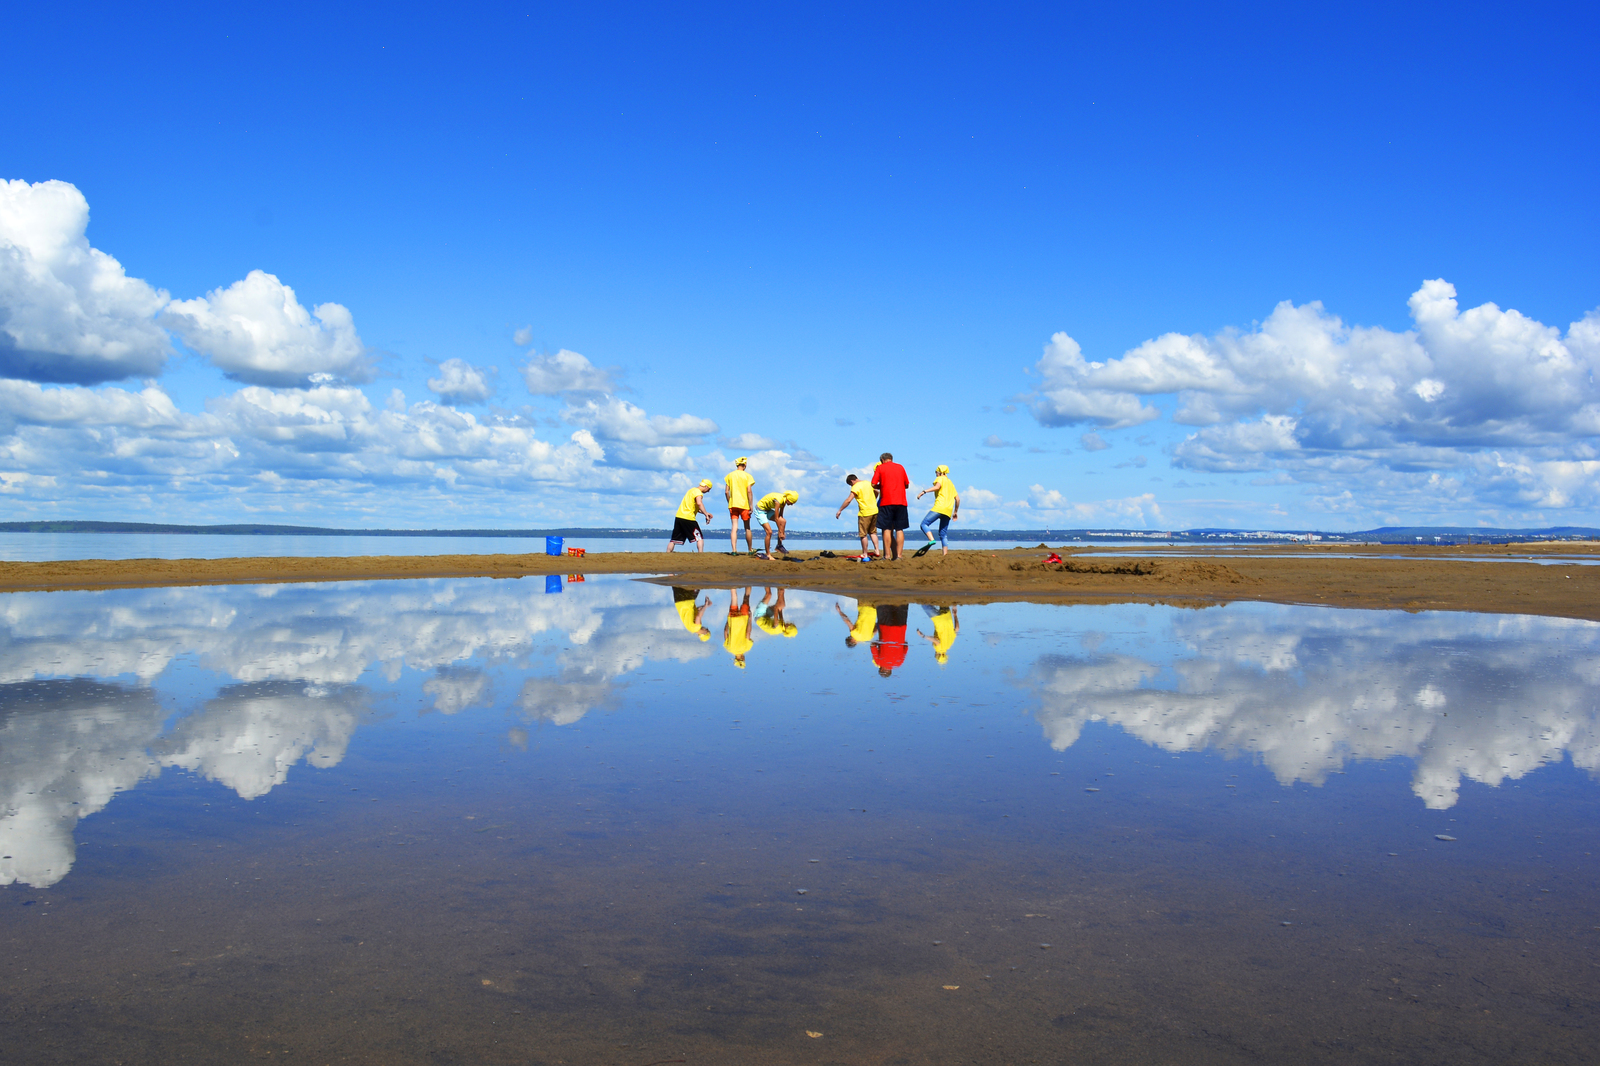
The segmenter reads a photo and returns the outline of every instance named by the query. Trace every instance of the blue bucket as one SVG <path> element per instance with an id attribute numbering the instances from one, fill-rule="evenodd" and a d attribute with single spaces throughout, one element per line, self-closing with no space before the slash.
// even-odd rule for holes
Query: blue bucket
<path id="1" fill-rule="evenodd" d="M 563 589 L 562 579 L 560 575 L 547 575 L 546 580 L 545 591 L 547 594 L 554 593 L 561 593 Z"/>
<path id="2" fill-rule="evenodd" d="M 558 556 L 562 555 L 564 551 L 563 542 L 563 537 L 557 536 L 546 536 L 546 554 L 550 556 Z"/>

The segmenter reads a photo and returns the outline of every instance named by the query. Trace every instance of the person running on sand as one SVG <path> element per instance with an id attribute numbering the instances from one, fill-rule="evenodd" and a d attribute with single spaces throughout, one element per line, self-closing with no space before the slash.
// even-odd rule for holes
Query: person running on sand
<path id="1" fill-rule="evenodd" d="M 943 608 L 925 604 L 922 609 L 930 615 L 935 633 L 931 637 L 918 629 L 916 634 L 932 644 L 936 660 L 941 666 L 946 663 L 949 649 L 959 633 L 959 619 L 955 605 Z"/>
<path id="2" fill-rule="evenodd" d="M 686 492 L 676 513 L 668 551 L 673 552 L 677 546 L 692 540 L 696 546 L 696 551 L 704 551 L 702 532 L 696 520 L 697 514 L 705 514 L 708 528 L 712 521 L 712 515 L 703 505 L 703 495 L 714 486 L 710 479 L 704 479 Z"/>
<path id="3" fill-rule="evenodd" d="M 776 591 L 776 603 L 771 602 L 774 590 L 769 587 L 764 590 L 763 599 L 755 610 L 755 622 L 762 631 L 770 635 L 792 638 L 798 635 L 798 625 L 785 621 L 785 589 L 780 587 Z"/>
<path id="4" fill-rule="evenodd" d="M 763 553 L 770 554 L 773 547 L 772 541 L 774 526 L 777 531 L 777 551 L 785 555 L 790 554 L 784 544 L 786 529 L 785 509 L 798 501 L 798 494 L 791 490 L 766 494 L 757 502 L 755 515 L 764 530 L 764 544 Z"/>
<path id="5" fill-rule="evenodd" d="M 736 590 L 730 589 L 730 605 L 724 628 L 724 648 L 733 656 L 735 665 L 742 670 L 746 667 L 745 656 L 754 644 L 750 634 L 751 613 L 750 600 L 751 589 L 747 587 L 741 604 Z"/>
<path id="6" fill-rule="evenodd" d="M 876 495 L 870 483 L 850 474 L 845 478 L 851 492 L 836 512 L 836 520 L 840 517 L 844 509 L 853 501 L 858 505 L 858 533 L 864 555 L 882 554 L 881 538 L 877 531 L 877 516 L 879 512 Z"/>
<path id="7" fill-rule="evenodd" d="M 672 591 L 675 608 L 685 629 L 703 642 L 709 640 L 711 636 L 710 630 L 702 623 L 704 614 L 711 604 L 711 599 L 708 595 L 703 604 L 696 604 L 699 590 L 673 586 Z"/>
<path id="8" fill-rule="evenodd" d="M 748 457 L 739 457 L 736 461 L 736 469 L 725 476 L 725 490 L 732 527 L 730 531 L 730 554 L 737 554 L 737 539 L 739 524 L 742 520 L 748 552 L 753 552 L 753 537 L 750 524 L 752 502 L 755 480 L 746 470 Z"/>
<path id="9" fill-rule="evenodd" d="M 877 630 L 871 648 L 871 655 L 881 677 L 889 678 L 893 670 L 904 663 L 910 647 L 906 641 L 907 607 L 903 604 L 878 606 Z"/>
<path id="10" fill-rule="evenodd" d="M 870 642 L 877 625 L 877 610 L 875 606 L 857 601 L 857 616 L 854 622 L 843 612 L 841 605 L 836 601 L 836 611 L 850 630 L 845 639 L 845 647 L 854 647 L 863 641 Z"/>
<path id="11" fill-rule="evenodd" d="M 906 492 L 912 483 L 904 467 L 894 462 L 892 454 L 886 451 L 880 457 L 880 462 L 874 471 L 871 483 L 878 493 L 878 507 L 877 526 L 883 533 L 884 558 L 892 561 L 901 558 L 904 547 L 905 531 L 909 526 Z"/>
<path id="12" fill-rule="evenodd" d="M 935 467 L 935 477 L 933 485 L 917 494 L 918 499 L 929 493 L 935 493 L 935 501 L 920 525 L 921 530 L 928 536 L 929 546 L 936 542 L 940 544 L 943 556 L 948 554 L 947 532 L 949 523 L 959 515 L 959 495 L 949 475 L 949 466 L 941 465 Z M 929 528 L 936 523 L 938 527 L 937 538 Z"/>

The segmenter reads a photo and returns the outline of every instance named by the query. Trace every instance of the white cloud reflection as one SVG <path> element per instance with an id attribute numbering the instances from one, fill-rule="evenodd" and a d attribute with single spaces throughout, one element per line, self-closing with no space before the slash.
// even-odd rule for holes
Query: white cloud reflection
<path id="1" fill-rule="evenodd" d="M 1600 681 L 1600 625 L 1563 619 L 1455 614 L 1405 615 L 1257 605 L 1237 606 L 1172 617 L 1170 638 L 1186 649 L 1169 662 L 1123 652 L 1094 650 L 1096 639 L 1086 639 L 1086 655 L 1043 655 L 1023 682 L 1040 700 L 1036 715 L 1051 746 L 1060 751 L 1074 744 L 1087 722 L 1105 721 L 1152 745 L 1173 752 L 1212 749 L 1256 757 L 1283 783 L 1319 783 L 1352 760 L 1415 759 L 1413 791 L 1430 809 L 1453 807 L 1463 778 L 1495 786 L 1567 756 L 1579 767 L 1600 775 L 1600 711 L 1594 698 Z"/>
<path id="2" fill-rule="evenodd" d="M 494 670 L 506 666 L 527 677 L 506 710 L 526 720 L 565 726 L 596 709 L 616 707 L 623 676 L 653 659 L 685 661 L 712 654 L 684 630 L 663 589 L 630 582 L 597 582 L 578 595 L 546 595 L 529 581 L 461 581 L 136 590 L 103 593 L 17 594 L 0 598 L 0 881 L 46 887 L 66 876 L 75 859 L 74 831 L 79 819 L 103 808 L 114 794 L 171 767 L 192 772 L 253 800 L 286 781 L 298 763 L 325 769 L 338 765 L 380 685 L 396 685 L 408 669 L 428 675 L 419 687 L 434 711 L 453 713 L 494 703 Z M 163 728 L 176 709 L 160 695 L 165 674 L 194 664 L 234 682 L 179 711 L 175 724 Z M 535 652 L 540 636 L 561 646 L 553 678 Z"/>

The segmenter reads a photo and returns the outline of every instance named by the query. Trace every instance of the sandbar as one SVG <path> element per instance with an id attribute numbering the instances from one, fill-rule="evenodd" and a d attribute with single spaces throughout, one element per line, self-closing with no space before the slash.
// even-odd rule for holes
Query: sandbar
<path id="1" fill-rule="evenodd" d="M 1080 546 L 1006 550 L 960 549 L 892 562 L 857 562 L 838 548 L 796 550 L 786 561 L 707 551 L 591 553 L 581 558 L 539 554 L 94 560 L 0 563 L 0 592 L 457 577 L 523 578 L 551 575 L 627 574 L 662 583 L 702 588 L 766 585 L 828 592 L 880 602 L 982 603 L 1012 601 L 1071 603 L 1141 602 L 1203 607 L 1242 600 L 1374 609 L 1439 610 L 1541 615 L 1600 621 L 1600 542 L 1553 542 L 1490 546 L 1267 546 L 1209 551 L 1190 548 L 1144 549 L 1132 556 L 1124 550 Z M 1061 564 L 1045 562 L 1048 551 L 1059 552 Z"/>

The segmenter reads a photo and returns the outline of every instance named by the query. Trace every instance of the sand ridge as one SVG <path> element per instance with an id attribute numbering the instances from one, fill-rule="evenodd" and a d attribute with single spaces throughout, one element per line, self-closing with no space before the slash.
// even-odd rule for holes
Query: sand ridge
<path id="1" fill-rule="evenodd" d="M 662 583 L 697 587 L 784 586 L 894 602 L 980 602 L 1021 601 L 1064 603 L 1155 602 L 1200 606 L 1247 600 L 1376 609 L 1451 610 L 1546 615 L 1600 621 L 1600 567 L 1579 560 L 1600 561 L 1600 544 L 1567 542 L 1537 545 L 1434 547 L 1268 546 L 1212 552 L 1183 548 L 1132 555 L 1082 546 L 1001 550 L 966 549 L 891 562 L 859 563 L 836 549 L 831 559 L 814 550 L 799 551 L 784 561 L 713 552 L 594 553 L 581 558 L 538 554 L 190 559 L 80 560 L 52 562 L 0 562 L 0 592 L 420 578 L 627 574 Z M 1051 550 L 1061 554 L 1061 563 L 1045 562 Z"/>

